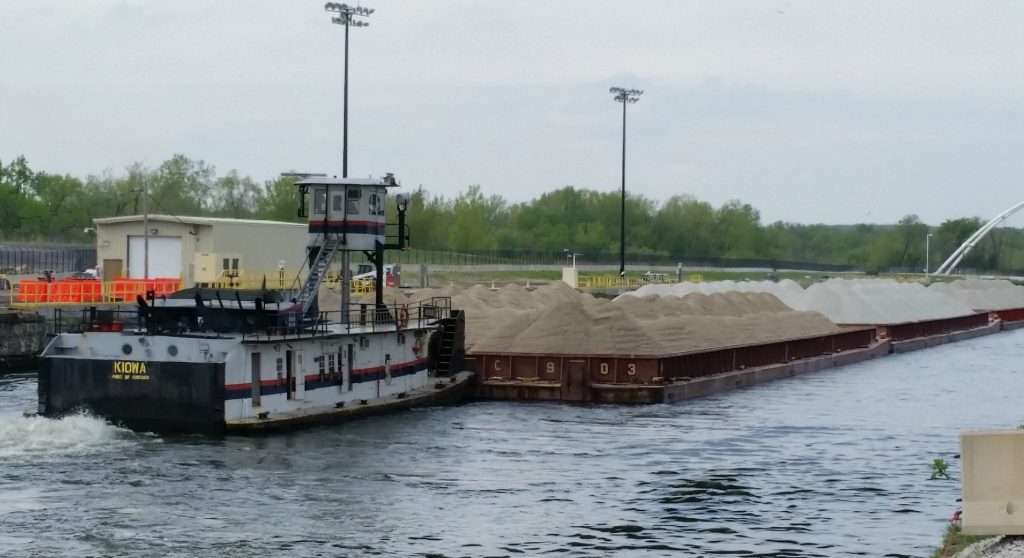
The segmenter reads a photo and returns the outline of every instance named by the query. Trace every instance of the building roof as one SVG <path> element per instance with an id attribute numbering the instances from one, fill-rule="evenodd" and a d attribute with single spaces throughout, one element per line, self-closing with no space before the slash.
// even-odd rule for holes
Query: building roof
<path id="1" fill-rule="evenodd" d="M 148 219 L 151 221 L 179 223 L 193 225 L 205 225 L 228 224 L 300 227 L 307 227 L 307 223 L 295 223 L 265 220 L 241 219 L 214 217 L 175 216 L 159 214 L 149 214 Z M 141 215 L 129 215 L 116 217 L 98 218 L 92 220 L 96 224 L 113 224 L 139 222 L 145 218 Z"/>
<path id="2" fill-rule="evenodd" d="M 378 178 L 368 177 L 370 178 L 341 178 L 334 176 L 322 176 L 313 175 L 307 176 L 296 182 L 296 185 L 302 186 L 317 185 L 350 185 L 373 186 L 396 187 L 400 186 L 391 174 L 384 177 Z"/>

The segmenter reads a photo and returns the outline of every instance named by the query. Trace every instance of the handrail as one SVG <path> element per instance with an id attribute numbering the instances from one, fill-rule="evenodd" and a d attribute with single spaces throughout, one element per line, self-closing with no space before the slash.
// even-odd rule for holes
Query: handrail
<path id="1" fill-rule="evenodd" d="M 242 332 L 243 340 L 253 341 L 286 338 L 292 336 L 321 336 L 339 332 L 352 333 L 386 331 L 397 331 L 428 326 L 451 316 L 451 299 L 447 297 L 433 297 L 425 300 L 402 304 L 396 303 L 377 308 L 371 303 L 357 303 L 349 304 L 347 309 L 321 311 L 313 318 L 304 322 L 297 322 L 293 324 Z"/>

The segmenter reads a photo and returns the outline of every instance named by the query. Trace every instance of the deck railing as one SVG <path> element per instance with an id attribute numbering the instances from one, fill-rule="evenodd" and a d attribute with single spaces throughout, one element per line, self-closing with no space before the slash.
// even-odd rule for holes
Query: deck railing
<path id="1" fill-rule="evenodd" d="M 319 312 L 312 320 L 300 320 L 297 313 L 282 312 L 276 325 L 270 327 L 254 328 L 242 331 L 243 340 L 256 341 L 292 337 L 321 336 L 336 333 L 340 330 L 349 333 L 385 331 L 402 331 L 406 329 L 426 327 L 451 316 L 451 299 L 447 297 L 432 297 L 432 298 L 409 303 L 393 303 L 377 307 L 372 303 L 353 303 L 343 309 Z"/>

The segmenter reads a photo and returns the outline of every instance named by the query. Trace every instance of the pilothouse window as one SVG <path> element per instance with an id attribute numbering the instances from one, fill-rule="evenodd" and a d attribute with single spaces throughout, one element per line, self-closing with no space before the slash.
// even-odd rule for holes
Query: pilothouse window
<path id="1" fill-rule="evenodd" d="M 368 198 L 369 206 L 369 210 L 371 215 L 384 215 L 384 210 L 381 203 L 382 199 L 377 193 L 371 193 Z"/>
<path id="2" fill-rule="evenodd" d="M 346 213 L 351 215 L 360 213 L 360 209 L 359 204 L 361 191 L 357 188 L 355 189 L 349 189 L 347 192 L 347 206 Z"/>
<path id="3" fill-rule="evenodd" d="M 313 196 L 313 212 L 317 214 L 324 214 L 326 211 L 326 191 L 323 189 L 315 189 Z"/>

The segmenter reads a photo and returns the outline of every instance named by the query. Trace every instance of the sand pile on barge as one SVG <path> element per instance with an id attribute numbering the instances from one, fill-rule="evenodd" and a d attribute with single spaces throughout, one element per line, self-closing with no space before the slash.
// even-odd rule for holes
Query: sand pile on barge
<path id="1" fill-rule="evenodd" d="M 971 307 L 941 291 L 927 288 L 918 283 L 905 283 L 882 279 L 831 279 L 803 289 L 795 282 L 786 280 L 775 283 L 767 281 L 743 282 L 680 283 L 676 284 L 647 285 L 627 295 L 633 296 L 665 295 L 684 296 L 691 293 L 711 294 L 732 291 L 751 293 L 761 292 L 773 295 L 790 308 L 797 310 L 819 312 L 836 324 L 887 324 L 950 318 L 974 313 Z"/>
<path id="2" fill-rule="evenodd" d="M 319 312 L 338 312 L 341 308 L 342 299 L 340 291 L 334 287 L 322 286 L 317 293 L 317 300 Z M 411 302 L 405 294 L 400 290 L 396 288 L 385 288 L 383 296 L 385 304 L 389 306 L 402 305 Z M 372 292 L 363 294 L 353 294 L 350 300 L 351 304 L 366 304 L 371 308 L 375 303 L 375 294 Z"/>
<path id="3" fill-rule="evenodd" d="M 619 297 L 614 303 L 631 315 L 650 316 L 643 324 L 647 333 L 661 344 L 664 353 L 676 353 L 732 345 L 769 342 L 786 339 L 819 335 L 840 331 L 839 327 L 817 312 L 797 312 L 786 306 L 775 296 L 764 293 L 743 293 L 733 292 L 708 295 L 692 293 L 683 297 L 668 296 L 660 297 Z"/>
<path id="4" fill-rule="evenodd" d="M 647 334 L 646 330 L 640 322 L 609 303 L 597 304 L 581 304 L 577 301 L 564 301 L 538 311 L 529 317 L 522 315 L 518 319 L 493 330 L 473 345 L 473 350 L 485 352 L 591 354 L 660 354 L 664 351 L 662 345 Z"/>
<path id="5" fill-rule="evenodd" d="M 1024 308 L 1024 288 L 1005 280 L 964 279 L 955 281 L 934 283 L 928 287 L 930 291 L 938 292 L 955 299 L 975 310 L 1000 310 L 1020 308 Z"/>
<path id="6" fill-rule="evenodd" d="M 534 290 L 527 290 L 517 285 L 508 285 L 495 289 L 481 285 L 465 289 L 425 289 L 410 295 L 409 300 L 421 300 L 434 296 L 451 296 L 453 308 L 465 310 L 467 350 L 483 352 L 578 354 L 615 354 L 658 355 L 824 334 L 838 331 L 838 327 L 819 313 L 794 311 L 773 295 L 760 292 L 719 292 L 708 294 L 695 293 L 680 297 L 623 297 L 610 301 L 579 292 L 558 281 Z"/>

